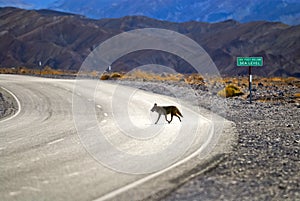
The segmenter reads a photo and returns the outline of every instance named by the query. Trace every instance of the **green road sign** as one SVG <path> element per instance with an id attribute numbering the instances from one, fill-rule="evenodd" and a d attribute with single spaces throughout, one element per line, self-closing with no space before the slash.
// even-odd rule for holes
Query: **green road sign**
<path id="1" fill-rule="evenodd" d="M 263 66 L 263 57 L 237 57 L 237 66 Z"/>

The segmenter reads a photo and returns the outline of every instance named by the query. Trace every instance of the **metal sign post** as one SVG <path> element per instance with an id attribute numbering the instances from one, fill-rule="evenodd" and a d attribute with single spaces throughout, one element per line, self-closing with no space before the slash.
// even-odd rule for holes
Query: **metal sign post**
<path id="1" fill-rule="evenodd" d="M 250 92 L 249 96 L 250 96 L 249 98 L 250 102 L 251 105 L 252 101 L 252 68 L 250 65 L 248 70 L 249 74 L 249 92 Z"/>
<path id="2" fill-rule="evenodd" d="M 250 68 L 248 69 L 249 75 L 249 93 L 250 91 L 249 98 L 251 104 L 252 102 L 252 66 L 263 66 L 263 58 L 261 57 L 237 57 L 237 66 L 247 66 Z"/>
<path id="3" fill-rule="evenodd" d="M 42 69 L 40 68 L 42 68 L 42 64 L 40 60 L 39 62 L 39 67 L 40 75 L 41 77 L 41 73 Z"/>

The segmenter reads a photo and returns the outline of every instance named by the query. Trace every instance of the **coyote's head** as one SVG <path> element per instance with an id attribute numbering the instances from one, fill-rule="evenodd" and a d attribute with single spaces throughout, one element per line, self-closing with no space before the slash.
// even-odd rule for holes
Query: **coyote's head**
<path id="1" fill-rule="evenodd" d="M 157 106 L 156 102 L 151 110 L 153 112 L 156 110 Z"/>

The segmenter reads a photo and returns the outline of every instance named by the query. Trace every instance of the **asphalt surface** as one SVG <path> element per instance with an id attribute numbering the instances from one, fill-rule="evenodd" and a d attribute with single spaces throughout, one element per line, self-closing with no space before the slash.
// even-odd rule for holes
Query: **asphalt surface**
<path id="1" fill-rule="evenodd" d="M 18 113 L 12 118 L 0 121 L 0 194 L 1 200 L 103 200 L 107 199 L 116 200 L 115 196 L 123 195 L 122 200 L 137 200 L 148 196 L 163 188 L 169 188 L 166 184 L 174 173 L 178 176 L 183 174 L 195 166 L 208 161 L 209 157 L 204 160 L 194 160 L 202 154 L 206 157 L 208 151 L 212 151 L 217 143 L 226 144 L 223 149 L 218 146 L 219 152 L 227 151 L 228 142 L 218 141 L 214 138 L 222 139 L 218 133 L 222 133 L 222 129 L 225 125 L 223 119 L 208 113 L 202 116 L 197 110 L 178 100 L 128 87 L 90 80 L 58 80 L 25 76 L 0 75 L 0 86 L 4 87 L 13 93 L 18 99 L 20 106 Z M 154 125 L 157 115 L 149 111 L 155 102 L 159 104 L 173 104 L 179 107 L 184 116 L 181 124 L 175 116 L 171 124 L 167 124 L 162 116 L 158 125 Z M 134 193 L 125 194 L 148 183 L 148 188 L 140 189 Z M 190 166 L 188 161 L 193 161 Z"/>

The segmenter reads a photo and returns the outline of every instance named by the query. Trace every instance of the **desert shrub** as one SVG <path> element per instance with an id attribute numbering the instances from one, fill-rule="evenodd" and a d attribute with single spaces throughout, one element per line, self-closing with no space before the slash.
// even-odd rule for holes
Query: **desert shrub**
<path id="1" fill-rule="evenodd" d="M 300 98 L 300 93 L 295 93 L 294 96 L 296 98 Z"/>
<path id="2" fill-rule="evenodd" d="M 239 87 L 232 85 L 227 85 L 226 87 L 218 92 L 218 95 L 222 97 L 230 97 L 239 96 L 244 94 L 239 88 Z"/>
<path id="3" fill-rule="evenodd" d="M 110 75 L 108 74 L 103 74 L 100 76 L 100 80 L 108 80 L 110 77 Z"/>
<path id="4" fill-rule="evenodd" d="M 192 75 L 188 75 L 185 79 L 185 81 L 187 84 L 196 85 L 203 85 L 205 84 L 204 79 L 200 74 L 190 74 Z"/>
<path id="5" fill-rule="evenodd" d="M 111 74 L 110 78 L 115 79 L 120 78 L 123 76 L 120 74 L 121 73 L 115 72 Z"/>

